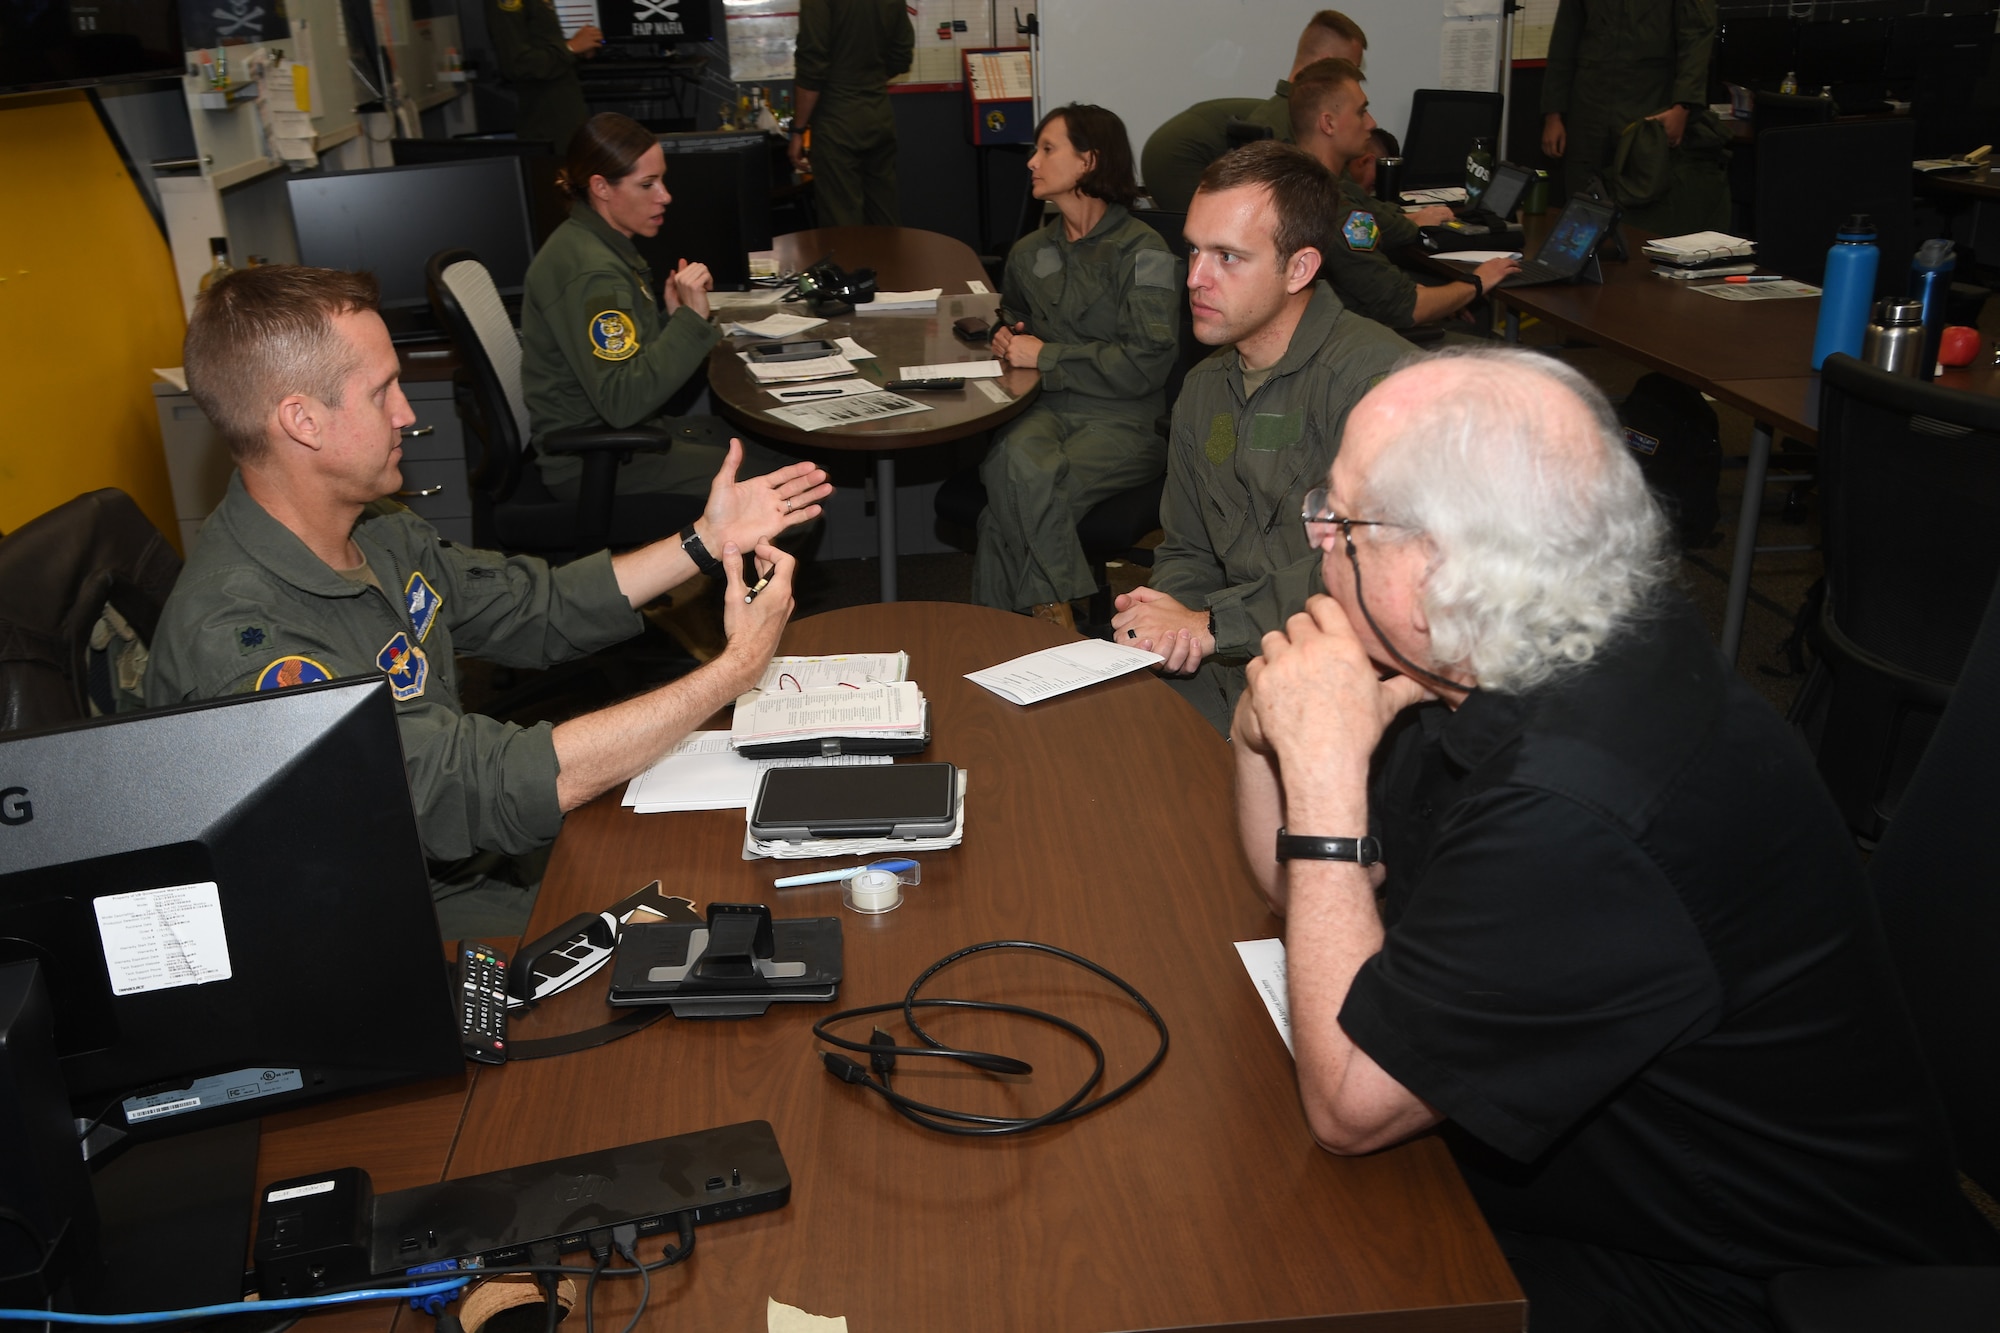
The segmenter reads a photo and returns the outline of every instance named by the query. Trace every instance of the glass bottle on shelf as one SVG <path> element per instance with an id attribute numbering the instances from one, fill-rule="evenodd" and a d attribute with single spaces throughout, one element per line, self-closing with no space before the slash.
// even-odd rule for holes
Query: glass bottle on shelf
<path id="1" fill-rule="evenodd" d="M 209 241 L 213 263 L 200 279 L 198 290 L 205 293 L 218 281 L 233 271 L 228 259 L 228 241 L 226 237 L 212 237 Z"/>

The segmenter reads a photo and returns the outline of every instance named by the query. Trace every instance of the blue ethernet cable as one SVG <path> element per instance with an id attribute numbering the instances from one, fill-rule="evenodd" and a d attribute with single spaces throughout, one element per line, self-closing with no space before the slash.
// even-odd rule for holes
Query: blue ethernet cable
<path id="1" fill-rule="evenodd" d="M 178 1310 L 120 1314 L 92 1314 L 45 1310 L 0 1308 L 0 1322 L 12 1321 L 100 1326 L 113 1326 L 161 1323 L 223 1314 L 301 1310 L 379 1299 L 404 1299 L 462 1291 L 473 1279 L 468 1275 L 417 1286 L 372 1289 L 286 1299 L 224 1303 Z"/>

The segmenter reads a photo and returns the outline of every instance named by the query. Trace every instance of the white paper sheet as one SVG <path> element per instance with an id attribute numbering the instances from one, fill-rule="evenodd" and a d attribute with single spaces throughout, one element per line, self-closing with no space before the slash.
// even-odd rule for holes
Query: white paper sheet
<path id="1" fill-rule="evenodd" d="M 1011 396 L 995 382 L 990 380 L 980 380 L 974 382 L 973 387 L 997 404 L 1005 404 L 1013 401 Z"/>
<path id="2" fill-rule="evenodd" d="M 827 399 L 769 410 L 769 415 L 806 432 L 846 426 L 905 414 L 932 410 L 930 405 L 913 401 L 898 394 L 882 391 L 873 394 Z"/>
<path id="3" fill-rule="evenodd" d="M 1263 939 L 1236 943 L 1236 948 L 1286 1047 L 1297 1057 L 1289 1014 L 1285 947 L 1282 939 Z"/>
<path id="4" fill-rule="evenodd" d="M 93 900 L 102 951 L 113 993 L 118 997 L 230 979 L 232 970 L 217 882 L 210 881 L 102 896 Z"/>
<path id="5" fill-rule="evenodd" d="M 910 312 L 934 309 L 943 289 L 939 288 L 905 291 L 878 291 L 874 301 L 857 305 L 855 309 L 857 314 Z"/>
<path id="6" fill-rule="evenodd" d="M 629 782 L 621 803 L 641 814 L 748 807 L 761 773 L 770 768 L 880 765 L 891 762 L 891 756 L 857 755 L 771 759 L 749 759 L 734 752 L 726 730 L 692 732 L 650 768 Z"/>
<path id="7" fill-rule="evenodd" d="M 950 378 L 981 379 L 1000 378 L 1005 370 L 997 359 L 908 366 L 901 367 L 900 378 L 909 379 L 929 379 Z"/>
<path id="8" fill-rule="evenodd" d="M 783 656 L 773 658 L 755 687 L 738 698 L 739 707 L 753 701 L 759 693 L 788 691 L 795 693 L 875 682 L 899 682 L 907 679 L 908 655 L 904 652 L 804 656 Z"/>
<path id="9" fill-rule="evenodd" d="M 1821 288 L 1791 279 L 1783 279 L 1778 281 L 1738 284 L 1719 282 L 1693 285 L 1692 290 L 1721 299 L 1747 302 L 1815 297 L 1821 295 Z"/>
<path id="10" fill-rule="evenodd" d="M 761 385 L 854 376 L 855 368 L 846 357 L 837 354 L 793 361 L 753 361 L 745 354 L 741 354 L 752 378 Z"/>
<path id="11" fill-rule="evenodd" d="M 819 381 L 795 385 L 772 386 L 765 391 L 782 402 L 798 402 L 826 398 L 851 397 L 880 392 L 880 386 L 864 379 L 857 378 L 849 380 Z"/>
<path id="12" fill-rule="evenodd" d="M 757 320 L 731 323 L 726 326 L 725 332 L 731 335 L 745 335 L 779 339 L 825 324 L 824 319 L 778 311 Z"/>
<path id="13" fill-rule="evenodd" d="M 1519 250 L 1462 250 L 1437 254 L 1434 258 L 1473 267 L 1496 258 L 1510 258 L 1518 260 L 1523 256 Z"/>
<path id="14" fill-rule="evenodd" d="M 852 337 L 841 337 L 835 340 L 843 355 L 852 360 L 876 360 L 875 354 L 864 348 Z"/>
<path id="15" fill-rule="evenodd" d="M 856 687 L 841 686 L 800 692 L 781 690 L 762 693 L 748 704 L 738 703 L 730 735 L 736 745 L 837 736 L 910 734 L 923 731 L 927 712 L 921 689 L 912 681 L 863 684 Z"/>
<path id="16" fill-rule="evenodd" d="M 1031 653 L 990 668 L 966 674 L 965 678 L 1014 703 L 1024 705 L 1093 685 L 1162 662 L 1164 658 L 1157 654 L 1092 638 Z"/>

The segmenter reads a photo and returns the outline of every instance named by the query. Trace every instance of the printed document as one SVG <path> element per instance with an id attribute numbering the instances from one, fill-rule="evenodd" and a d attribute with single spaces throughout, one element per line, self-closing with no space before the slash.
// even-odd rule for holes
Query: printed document
<path id="1" fill-rule="evenodd" d="M 1093 685 L 1164 661 L 1160 655 L 1095 639 L 1088 639 L 1032 653 L 986 669 L 966 674 L 965 678 L 1012 702 L 1024 705 Z"/>

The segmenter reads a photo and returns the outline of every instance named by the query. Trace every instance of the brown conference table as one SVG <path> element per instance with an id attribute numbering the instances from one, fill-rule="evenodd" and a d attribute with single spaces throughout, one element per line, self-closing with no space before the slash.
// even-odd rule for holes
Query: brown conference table
<path id="1" fill-rule="evenodd" d="M 971 303 L 952 301 L 985 289 L 986 273 L 969 247 L 954 238 L 913 228 L 866 226 L 801 231 L 776 237 L 774 245 L 781 271 L 792 274 L 829 257 L 844 270 L 874 268 L 882 291 L 944 290 L 934 311 L 867 314 L 864 307 L 795 336 L 800 339 L 853 338 L 875 358 L 856 363 L 857 376 L 878 383 L 899 378 L 902 367 L 990 359 L 987 343 L 970 344 L 953 335 L 954 310 Z M 881 601 L 896 601 L 896 452 L 952 441 L 996 428 L 1022 413 L 1036 395 L 1040 373 L 1008 366 L 997 380 L 970 381 L 954 392 L 912 394 L 928 411 L 805 432 L 769 414 L 769 408 L 783 406 L 751 377 L 738 354 L 753 340 L 734 336 L 718 345 L 709 358 L 709 384 L 721 415 L 746 430 L 806 455 L 827 449 L 871 453 L 875 464 Z M 780 307 L 789 313 L 807 313 L 801 304 Z M 738 318 L 733 310 L 718 318 Z"/>
<path id="2" fill-rule="evenodd" d="M 739 810 L 637 816 L 612 792 L 572 814 L 555 849 L 529 935 L 615 900 L 652 879 L 695 902 L 768 902 L 782 915 L 838 915 L 846 938 L 840 1007 L 898 999 L 922 968 L 959 945 L 1019 937 L 1067 947 L 1125 977 L 1160 1009 L 1172 1047 L 1152 1077 L 1120 1101 L 1064 1126 L 1002 1140 L 949 1138 L 916 1127 L 822 1071 L 809 1027 L 832 1006 L 782 1004 L 760 1019 L 661 1022 L 606 1046 L 270 1119 L 259 1170 L 264 1181 L 353 1162 L 389 1189 L 746 1120 L 771 1121 L 795 1184 L 785 1208 L 702 1228 L 691 1260 L 656 1276 L 645 1326 L 761 1331 L 768 1297 L 820 1314 L 845 1314 L 856 1332 L 1201 1328 L 1521 1330 L 1524 1300 L 1442 1142 L 1432 1135 L 1369 1158 L 1339 1159 L 1313 1145 L 1296 1102 L 1293 1065 L 1232 944 L 1279 933 L 1242 867 L 1234 836 L 1229 751 L 1192 709 L 1146 672 L 1020 709 L 963 679 L 961 674 L 1065 639 L 1042 622 L 967 605 L 922 603 L 852 608 L 800 621 L 786 631 L 783 652 L 905 650 L 934 711 L 932 757 L 968 772 L 965 843 L 921 856 L 923 879 L 898 909 L 877 917 L 842 911 L 837 888 L 772 889 L 793 864 L 742 860 Z M 1153 1027 L 1104 983 L 1037 955 L 985 953 L 941 974 L 929 994 L 1006 1000 L 1056 1011 L 1094 1031 L 1108 1053 L 1107 1088 L 1133 1073 L 1153 1052 Z M 1089 1070 L 1080 1047 L 1033 1024 L 948 1015 L 930 1024 L 940 1038 L 1031 1060 L 1027 1080 L 899 1064 L 900 1091 L 993 1114 L 1032 1113 L 1062 1100 Z M 603 984 L 595 979 L 515 1021 L 517 1038 L 580 1029 L 604 1021 Z M 381 1333 L 392 1313 L 382 1307 L 314 1317 L 315 1332 Z M 623 1322 L 635 1308 L 636 1283 L 600 1283 L 597 1316 Z"/>

